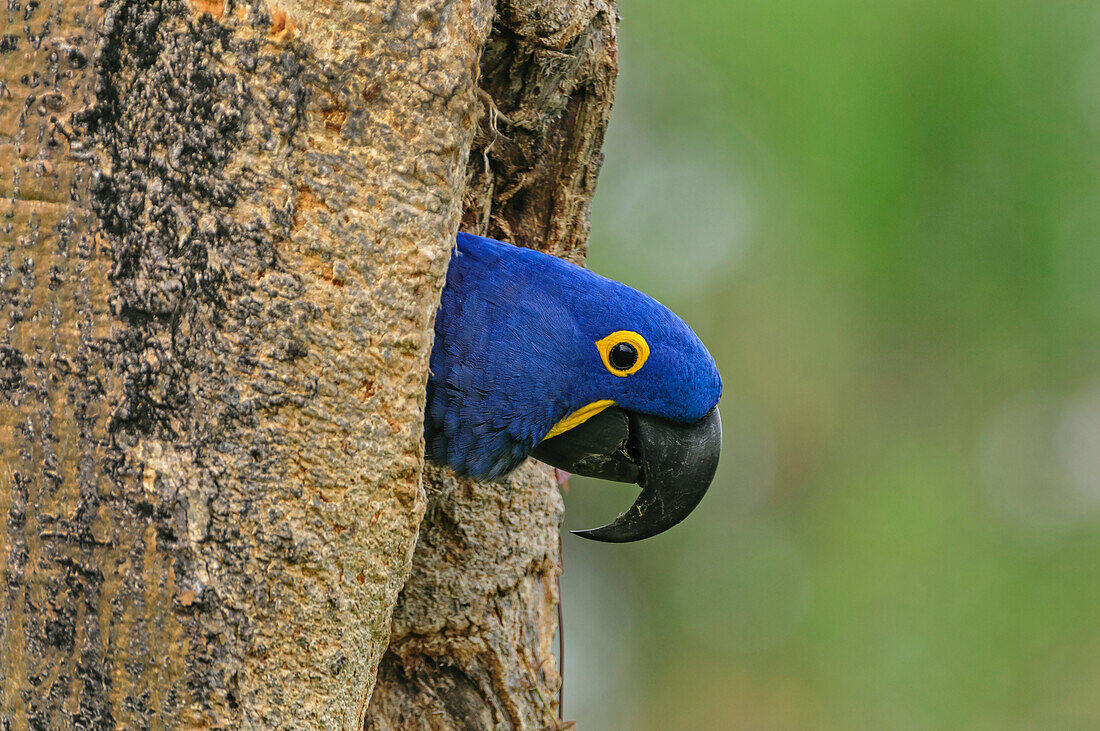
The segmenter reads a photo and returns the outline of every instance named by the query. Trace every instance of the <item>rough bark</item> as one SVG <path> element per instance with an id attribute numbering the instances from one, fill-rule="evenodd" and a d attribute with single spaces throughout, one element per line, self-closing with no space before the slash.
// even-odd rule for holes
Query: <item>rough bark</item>
<path id="1" fill-rule="evenodd" d="M 552 650 L 557 626 L 557 579 L 561 571 L 559 528 L 562 512 L 561 499 L 550 469 L 531 461 L 514 476 L 497 484 L 478 484 L 430 467 L 425 474 L 428 504 L 410 575 L 395 612 L 390 647 L 382 661 L 365 728 L 377 731 L 419 729 L 563 728 L 572 725 L 559 721 L 558 693 L 561 681 Z M 481 56 L 481 122 L 467 168 L 463 223 L 466 228 L 582 262 L 588 233 L 589 206 L 601 160 L 600 151 L 612 101 L 617 64 L 615 8 L 613 2 L 564 0 L 500 0 L 491 37 Z"/>
<path id="2" fill-rule="evenodd" d="M 468 152 L 476 130 L 478 57 L 494 10 L 489 0 L 418 0 L 314 3 L 295 0 L 10 0 L 0 14 L 0 485 L 0 725 L 4 728 L 346 728 L 360 725 L 389 631 L 394 601 L 407 576 L 423 500 L 421 417 L 432 321 L 461 207 Z"/>

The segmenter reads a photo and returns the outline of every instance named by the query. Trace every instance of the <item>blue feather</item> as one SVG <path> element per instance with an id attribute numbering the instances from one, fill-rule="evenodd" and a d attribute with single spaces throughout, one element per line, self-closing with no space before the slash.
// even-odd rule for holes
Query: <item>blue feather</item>
<path id="1" fill-rule="evenodd" d="M 459 232 L 436 319 L 425 414 L 425 439 L 428 458 L 480 479 L 499 478 L 519 465 L 559 420 L 593 401 L 610 399 L 625 410 L 693 424 L 717 404 L 722 386 L 714 361 L 694 332 L 676 315 L 648 295 L 553 256 L 473 235 Z M 639 332 L 648 342 L 651 356 L 637 372 L 623 378 L 607 370 L 595 342 L 620 329 Z"/>

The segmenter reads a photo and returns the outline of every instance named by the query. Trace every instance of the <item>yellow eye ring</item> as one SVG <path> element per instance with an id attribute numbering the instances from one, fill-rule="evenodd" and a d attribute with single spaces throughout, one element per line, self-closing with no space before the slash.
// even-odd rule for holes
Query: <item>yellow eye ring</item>
<path id="1" fill-rule="evenodd" d="M 628 376 L 638 371 L 645 363 L 649 355 L 649 347 L 644 337 L 636 332 L 623 330 L 614 332 L 599 340 L 595 343 L 606 369 L 614 375 L 622 377 Z M 621 368 L 614 366 L 612 350 L 622 344 L 634 350 L 637 355 L 636 359 L 628 368 Z"/>

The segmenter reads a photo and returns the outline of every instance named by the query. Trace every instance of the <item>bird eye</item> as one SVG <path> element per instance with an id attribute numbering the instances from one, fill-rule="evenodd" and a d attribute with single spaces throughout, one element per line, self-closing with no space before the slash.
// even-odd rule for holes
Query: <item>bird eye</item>
<path id="1" fill-rule="evenodd" d="M 638 355 L 636 348 L 630 344 L 625 342 L 621 342 L 614 345 L 609 352 L 608 359 L 613 368 L 620 370 L 628 370 L 637 361 Z"/>
<path id="2" fill-rule="evenodd" d="M 644 337 L 637 332 L 629 331 L 616 331 L 596 342 L 596 346 L 600 353 L 604 365 L 608 371 L 617 376 L 624 377 L 637 372 L 644 364 L 649 354 L 649 347 Z"/>

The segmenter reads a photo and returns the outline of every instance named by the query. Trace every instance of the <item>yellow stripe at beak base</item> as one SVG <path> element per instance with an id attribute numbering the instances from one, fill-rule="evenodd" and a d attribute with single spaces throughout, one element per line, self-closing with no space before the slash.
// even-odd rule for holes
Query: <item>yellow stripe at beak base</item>
<path id="1" fill-rule="evenodd" d="M 578 409 L 565 417 L 555 424 L 545 435 L 544 440 L 554 437 L 571 429 L 581 424 L 616 403 L 612 400 L 596 400 Z"/>

